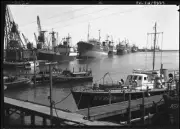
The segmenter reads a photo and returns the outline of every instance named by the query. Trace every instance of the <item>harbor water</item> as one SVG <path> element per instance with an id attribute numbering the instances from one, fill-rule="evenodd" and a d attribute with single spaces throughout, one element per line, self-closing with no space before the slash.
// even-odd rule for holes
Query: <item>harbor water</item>
<path id="1" fill-rule="evenodd" d="M 106 81 L 111 82 L 111 77 L 114 83 L 115 83 L 121 79 L 121 78 L 126 79 L 127 74 L 131 74 L 133 69 L 152 69 L 152 63 L 153 57 L 151 52 L 137 52 L 119 56 L 115 55 L 111 57 L 104 57 L 96 59 L 92 59 L 74 60 L 75 61 L 61 63 L 56 66 L 62 69 L 68 69 L 76 71 L 79 71 L 79 67 L 83 68 L 86 64 L 87 65 L 89 66 L 87 67 L 92 69 L 93 81 L 99 83 L 104 74 L 108 72 L 110 73 L 110 77 L 105 78 Z M 16 99 L 25 100 L 26 100 L 44 105 L 50 105 L 48 97 L 49 95 L 49 90 L 50 84 L 37 84 L 34 88 L 33 84 L 32 86 L 24 87 L 13 89 L 8 89 L 4 91 L 4 96 Z M 78 110 L 74 100 L 70 92 L 71 88 L 80 88 L 88 86 L 92 86 L 91 85 L 90 81 L 85 83 L 69 83 L 53 84 L 53 100 L 58 104 L 56 104 L 56 108 L 74 112 Z M 161 56 L 161 52 L 156 52 L 155 67 L 155 69 L 160 69 L 161 64 L 161 60 L 163 64 L 163 68 L 172 69 L 179 69 L 179 51 L 172 51 L 170 52 L 163 52 L 162 55 L 162 59 Z M 33 66 L 31 70 L 24 70 L 19 68 L 15 69 L 4 69 L 4 72 L 9 74 L 15 75 L 21 72 L 21 73 L 24 72 L 33 73 L 34 69 L 33 70 Z"/>

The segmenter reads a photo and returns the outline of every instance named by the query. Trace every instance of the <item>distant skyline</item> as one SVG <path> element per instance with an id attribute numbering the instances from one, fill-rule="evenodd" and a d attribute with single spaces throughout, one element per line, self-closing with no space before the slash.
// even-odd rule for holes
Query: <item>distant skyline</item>
<path id="1" fill-rule="evenodd" d="M 19 31 L 25 35 L 31 43 L 32 41 L 35 47 L 34 33 L 38 34 L 37 19 L 37 15 L 40 17 L 40 21 L 42 29 L 49 31 L 45 34 L 48 35 L 53 30 L 58 33 L 59 37 L 58 41 L 60 42 L 63 37 L 67 37 L 69 33 L 72 38 L 72 44 L 75 45 L 78 41 L 83 40 L 87 41 L 88 25 L 90 23 L 90 38 L 94 38 L 99 39 L 99 30 L 101 30 L 101 41 L 106 40 L 107 34 L 109 35 L 109 39 L 113 38 L 113 41 L 116 43 L 125 39 L 125 38 L 129 40 L 130 45 L 135 44 L 141 48 L 146 47 L 150 47 L 153 41 L 149 35 L 147 46 L 147 33 L 152 33 L 154 32 L 153 28 L 156 21 L 157 25 L 157 32 L 163 32 L 163 40 L 162 49 L 179 50 L 179 12 L 177 11 L 179 7 L 175 5 L 9 5 L 13 17 L 15 21 L 18 25 Z M 161 47 L 161 43 L 162 39 L 161 35 L 157 36 L 158 40 L 157 44 Z"/>

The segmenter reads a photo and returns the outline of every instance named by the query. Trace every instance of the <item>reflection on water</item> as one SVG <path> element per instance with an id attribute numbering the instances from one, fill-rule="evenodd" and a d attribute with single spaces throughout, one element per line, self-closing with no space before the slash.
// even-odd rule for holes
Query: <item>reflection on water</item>
<path id="1" fill-rule="evenodd" d="M 133 53 L 121 56 L 104 57 L 100 59 L 77 60 L 72 61 L 58 64 L 54 67 L 62 69 L 68 69 L 78 71 L 80 66 L 81 68 L 86 67 L 87 67 L 92 69 L 92 73 L 94 78 L 94 82 L 100 79 L 105 73 L 110 72 L 110 74 L 113 80 L 116 81 L 120 80 L 121 78 L 126 79 L 126 76 L 130 73 L 131 73 L 133 69 L 142 69 L 146 68 L 148 69 L 152 69 L 152 53 L 149 53 L 140 52 L 136 53 Z M 31 101 L 46 105 L 49 105 L 49 99 L 48 101 L 49 91 L 49 84 L 37 84 L 36 87 L 32 86 L 13 89 L 4 91 L 5 96 L 7 96 L 13 98 Z M 62 109 L 66 109 L 72 111 L 76 111 L 77 107 L 73 98 L 71 94 L 70 93 L 70 89 L 73 88 L 79 89 L 86 86 L 86 85 L 91 86 L 91 82 L 87 83 L 68 83 L 54 84 L 53 87 L 53 101 L 58 102 L 68 95 L 69 95 L 65 100 L 60 103 L 57 104 L 56 107 Z M 179 69 L 179 52 L 163 52 L 162 57 L 162 61 L 164 65 L 164 68 L 171 69 Z M 4 71 L 2 72 L 9 74 L 16 75 L 20 73 L 34 73 L 34 68 L 33 66 L 31 70 L 24 70 L 19 68 L 13 69 L 4 69 Z M 161 58 L 161 52 L 157 53 L 156 54 L 155 70 L 160 68 Z M 107 77 L 107 81 L 111 81 L 110 78 Z M 46 65 L 46 69 L 48 69 L 47 67 Z"/>

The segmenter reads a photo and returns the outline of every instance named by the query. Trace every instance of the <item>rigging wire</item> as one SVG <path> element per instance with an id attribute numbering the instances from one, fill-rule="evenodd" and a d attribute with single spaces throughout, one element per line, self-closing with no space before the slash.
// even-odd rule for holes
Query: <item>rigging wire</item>
<path id="1" fill-rule="evenodd" d="M 74 25 L 77 25 L 81 23 L 89 22 L 90 21 L 94 21 L 98 19 L 106 17 L 110 15 L 112 16 L 112 15 L 116 14 L 117 15 L 125 13 L 134 11 L 135 10 L 146 7 L 147 6 L 142 6 L 144 7 L 140 7 L 131 9 L 121 12 L 117 11 L 119 12 L 116 12 L 109 14 L 105 16 L 101 16 L 93 19 L 92 20 L 88 20 L 87 22 L 87 20 L 85 21 L 79 22 Z M 68 26 L 72 26 L 74 24 L 68 24 L 64 26 L 56 27 L 57 28 L 63 28 Z M 117 13 L 118 13 L 119 14 L 117 14 Z"/>
<path id="2" fill-rule="evenodd" d="M 80 17 L 89 15 L 95 13 L 100 12 L 104 10 L 109 9 L 109 7 L 105 7 L 107 8 L 104 8 L 98 11 L 96 11 L 89 13 L 83 14 L 79 16 L 72 18 L 67 19 L 65 20 L 61 20 L 54 23 L 53 25 L 58 23 L 67 21 L 68 20 L 75 19 Z"/>
<path id="3" fill-rule="evenodd" d="M 79 9 L 76 9 L 69 11 L 57 14 L 48 18 L 42 19 L 44 20 L 48 20 L 54 18 L 54 17 L 59 17 L 61 15 L 72 12 L 78 11 L 92 7 L 92 6 L 88 7 L 84 7 Z M 33 21 L 33 22 L 23 25 L 20 27 L 25 27 L 33 23 L 36 23 L 38 21 Z M 57 15 L 58 15 L 59 16 L 57 16 Z"/>
<path id="4" fill-rule="evenodd" d="M 62 102 L 68 98 L 72 93 L 70 92 L 68 95 L 58 102 L 55 103 L 55 105 Z"/>

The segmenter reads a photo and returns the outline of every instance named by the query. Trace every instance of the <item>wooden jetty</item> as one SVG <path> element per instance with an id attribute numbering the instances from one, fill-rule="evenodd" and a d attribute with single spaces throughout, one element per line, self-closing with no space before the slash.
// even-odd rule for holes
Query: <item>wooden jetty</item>
<path id="1" fill-rule="evenodd" d="M 152 105 L 157 104 L 157 106 L 163 104 L 164 102 L 162 98 L 162 95 L 155 95 L 157 96 L 153 96 L 145 98 L 144 97 L 144 102 L 142 98 L 140 99 L 135 100 L 131 100 L 130 103 L 128 101 L 124 102 L 115 103 L 106 105 L 98 106 L 89 108 L 81 109 L 75 112 L 78 114 L 80 114 L 87 117 L 87 119 L 94 120 L 96 120 L 109 117 L 112 116 L 123 114 L 127 113 L 128 111 L 129 105 L 130 107 L 130 111 L 137 111 L 142 109 L 142 105 L 144 105 L 144 108 L 148 108 L 154 106 Z"/>
<path id="2" fill-rule="evenodd" d="M 19 100 L 14 99 L 6 97 L 4 97 L 4 109 L 6 117 L 11 117 L 9 116 L 17 111 L 20 111 L 21 117 L 21 124 L 24 125 L 24 119 L 25 115 L 30 115 L 31 117 L 31 125 L 35 125 L 35 116 L 39 116 L 43 118 L 43 126 L 47 126 L 46 119 L 51 119 L 54 126 L 55 125 L 61 125 L 62 121 L 63 122 L 67 124 L 74 125 L 95 126 L 99 125 L 103 126 L 106 125 L 115 126 L 120 124 L 117 124 L 109 122 L 96 121 L 92 121 L 84 119 L 84 116 L 80 114 L 69 112 L 61 111 L 63 110 L 53 108 L 53 114 L 54 115 L 50 116 L 50 108 L 47 106 L 42 105 L 30 102 Z M 12 108 L 13 109 L 15 110 L 12 111 Z M 11 110 L 11 113 L 10 112 Z"/>

